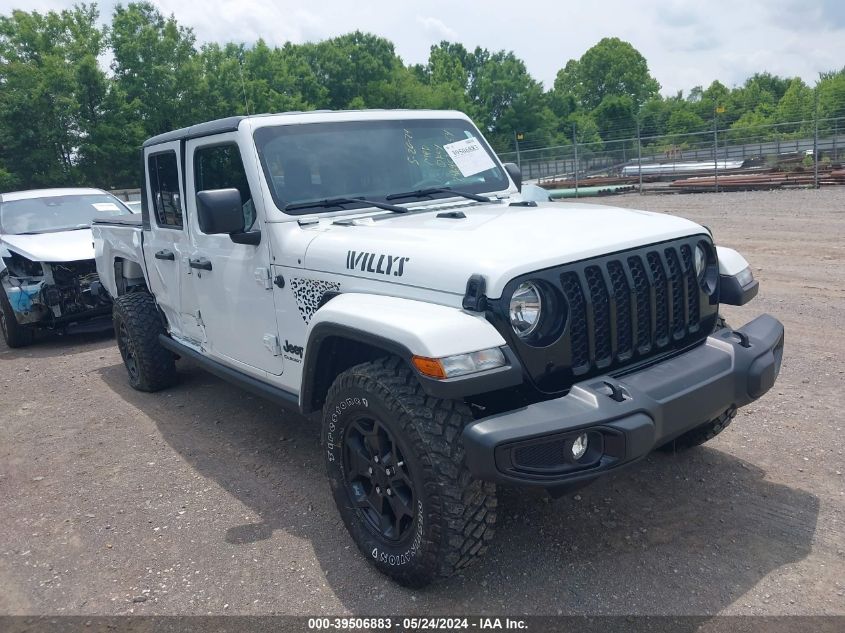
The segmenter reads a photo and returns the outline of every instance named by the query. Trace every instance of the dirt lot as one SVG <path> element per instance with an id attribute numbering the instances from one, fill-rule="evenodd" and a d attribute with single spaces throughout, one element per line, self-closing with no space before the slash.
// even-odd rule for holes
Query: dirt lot
<path id="1" fill-rule="evenodd" d="M 742 410 L 731 428 L 706 446 L 681 455 L 656 454 L 643 463 L 564 498 L 552 501 L 539 494 L 502 490 L 498 535 L 486 559 L 461 576 L 419 593 L 399 588 L 371 569 L 356 550 L 336 514 L 323 473 L 318 430 L 182 361 L 180 386 L 155 395 L 132 391 L 110 335 L 52 337 L 22 351 L 0 348 L 0 613 L 27 614 L 265 614 L 414 613 L 601 614 L 845 614 L 845 416 L 842 412 L 845 362 L 845 188 L 818 191 L 611 198 L 607 203 L 678 213 L 711 227 L 719 243 L 741 249 L 763 285 L 759 298 L 744 308 L 727 310 L 728 320 L 738 325 L 765 310 L 781 318 L 787 328 L 787 350 L 779 383 L 763 400 Z"/>

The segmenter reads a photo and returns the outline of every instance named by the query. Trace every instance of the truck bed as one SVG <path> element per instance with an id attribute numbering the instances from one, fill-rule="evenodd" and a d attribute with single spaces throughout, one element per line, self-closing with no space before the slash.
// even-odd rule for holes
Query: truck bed
<path id="1" fill-rule="evenodd" d="M 143 279 L 145 267 L 143 248 L 143 233 L 140 215 L 115 217 L 105 220 L 95 220 L 92 225 L 92 234 L 94 242 L 96 267 L 101 283 L 112 297 L 118 296 L 118 281 L 115 276 L 120 273 L 126 280 Z"/>

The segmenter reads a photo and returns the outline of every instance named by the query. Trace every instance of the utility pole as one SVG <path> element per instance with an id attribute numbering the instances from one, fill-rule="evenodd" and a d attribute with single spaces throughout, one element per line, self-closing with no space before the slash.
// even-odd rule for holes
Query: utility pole
<path id="1" fill-rule="evenodd" d="M 514 131 L 514 138 L 516 153 L 517 164 L 521 171 L 521 161 L 519 145 L 519 136 L 517 132 L 518 131 Z"/>
<path id="2" fill-rule="evenodd" d="M 639 112 L 636 117 L 637 148 L 638 152 L 638 167 L 639 189 L 639 194 L 642 195 L 643 191 L 642 166 L 642 153 Z"/>
<path id="3" fill-rule="evenodd" d="M 819 189 L 818 168 L 818 83 L 817 83 L 814 90 L 814 127 L 813 150 L 814 183 L 814 188 Z"/>
<path id="4" fill-rule="evenodd" d="M 576 125 L 577 124 L 573 123 L 573 136 L 574 158 L 574 166 L 575 188 L 575 198 L 578 199 L 578 153 L 577 146 Z"/>
<path id="5" fill-rule="evenodd" d="M 718 106 L 714 105 L 713 124 L 713 145 L 714 167 L 714 187 L 716 192 L 719 192 L 718 179 L 718 159 L 717 152 L 718 148 L 717 125 L 717 120 Z"/>

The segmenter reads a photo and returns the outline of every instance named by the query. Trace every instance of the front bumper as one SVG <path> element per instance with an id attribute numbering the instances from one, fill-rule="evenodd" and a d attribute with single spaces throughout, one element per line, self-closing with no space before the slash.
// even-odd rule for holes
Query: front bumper
<path id="1" fill-rule="evenodd" d="M 475 478 L 501 483 L 552 488 L 591 479 L 644 457 L 655 448 L 716 417 L 732 407 L 741 407 L 758 398 L 772 387 L 780 370 L 785 330 L 779 320 L 764 314 L 735 331 L 727 329 L 717 331 L 702 344 L 677 356 L 621 377 L 602 376 L 574 385 L 568 395 L 481 420 L 467 426 L 462 434 L 467 464 Z M 587 453 L 576 462 L 571 456 L 572 440 L 586 432 L 589 440 Z"/>

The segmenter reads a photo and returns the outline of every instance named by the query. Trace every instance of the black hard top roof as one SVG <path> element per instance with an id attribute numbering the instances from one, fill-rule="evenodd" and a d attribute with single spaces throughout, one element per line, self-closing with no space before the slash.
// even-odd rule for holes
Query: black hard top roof
<path id="1" fill-rule="evenodd" d="M 236 131 L 240 123 L 247 116 L 234 116 L 202 123 L 160 134 L 148 139 L 143 143 L 143 147 L 147 147 L 167 142 L 181 140 L 185 140 L 227 132 Z"/>
<path id="2" fill-rule="evenodd" d="M 243 115 L 228 117 L 201 123 L 164 133 L 147 139 L 143 144 L 144 148 L 163 143 L 174 141 L 186 140 L 223 133 L 236 131 L 241 121 L 248 118 L 283 115 L 312 114 L 330 112 L 324 109 L 305 112 L 301 111 L 294 111 L 278 113 L 269 113 L 255 114 L 247 116 Z M 386 111 L 383 109 L 366 109 L 373 112 Z M 335 112 L 354 112 L 362 110 L 341 110 Z"/>

